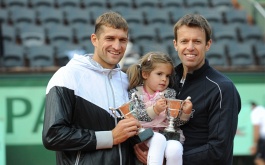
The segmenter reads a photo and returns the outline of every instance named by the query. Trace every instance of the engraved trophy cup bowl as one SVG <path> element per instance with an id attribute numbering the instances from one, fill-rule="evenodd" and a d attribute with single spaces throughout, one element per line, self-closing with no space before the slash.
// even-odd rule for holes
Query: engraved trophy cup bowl
<path id="1" fill-rule="evenodd" d="M 139 106 L 139 101 L 135 96 L 133 93 L 132 98 L 129 102 L 128 102 L 124 104 L 117 108 L 108 108 L 111 110 L 115 117 L 122 119 L 124 119 L 126 116 L 136 118 L 137 120 L 137 117 L 133 115 L 137 110 L 137 109 Z M 150 128 L 146 129 L 141 127 L 141 128 L 138 129 L 138 136 L 140 140 L 140 142 L 142 142 L 148 139 L 153 136 L 154 133 L 152 129 Z M 132 106 L 133 105 L 135 106 Z"/>
<path id="2" fill-rule="evenodd" d="M 180 136 L 180 134 L 175 130 L 174 125 L 174 121 L 178 116 L 180 111 L 182 110 L 183 100 L 175 99 L 167 99 L 168 108 L 167 111 L 167 116 L 169 120 L 169 125 L 165 128 L 163 133 L 167 139 L 168 140 L 179 140 Z"/>

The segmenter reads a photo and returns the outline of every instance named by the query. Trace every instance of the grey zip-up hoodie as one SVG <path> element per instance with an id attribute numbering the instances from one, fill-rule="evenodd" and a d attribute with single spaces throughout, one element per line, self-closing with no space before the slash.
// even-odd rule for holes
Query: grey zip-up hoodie
<path id="1" fill-rule="evenodd" d="M 108 107 L 118 107 L 128 101 L 128 95 L 127 91 L 128 85 L 127 75 L 118 67 L 114 69 L 105 69 L 92 59 L 92 55 L 75 55 L 66 66 L 59 69 L 53 76 L 49 82 L 46 91 L 46 102 L 44 122 L 42 139 L 44 145 L 47 149 L 56 151 L 56 159 L 58 165 L 127 165 L 134 164 L 135 158 L 133 152 L 132 143 L 128 140 L 119 145 L 113 146 L 113 139 L 111 130 L 114 128 L 118 121 L 113 116 Z"/>

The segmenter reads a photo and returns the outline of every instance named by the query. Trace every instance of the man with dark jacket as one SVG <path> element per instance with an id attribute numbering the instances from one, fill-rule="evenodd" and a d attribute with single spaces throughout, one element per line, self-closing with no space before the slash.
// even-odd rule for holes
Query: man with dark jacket
<path id="1" fill-rule="evenodd" d="M 120 15 L 114 12 L 107 12 L 100 16 L 96 19 L 95 32 L 91 36 L 91 41 L 95 48 L 94 54 L 88 55 L 75 55 L 66 66 L 59 69 L 53 76 L 49 82 L 46 91 L 46 102 L 44 122 L 42 139 L 44 145 L 47 149 L 56 151 L 56 160 L 58 165 L 131 165 L 135 164 L 135 157 L 130 137 L 134 137 L 137 133 L 140 126 L 139 122 L 133 118 L 127 118 L 119 121 L 109 108 L 112 107 L 116 108 L 129 101 L 127 92 L 128 84 L 127 75 L 117 65 L 123 56 L 128 42 L 128 24 Z"/>
<path id="2" fill-rule="evenodd" d="M 184 99 L 191 95 L 194 111 L 193 116 L 187 124 L 181 126 L 185 137 L 183 159 L 183 165 L 192 165 L 196 164 L 201 165 L 232 165 L 233 161 L 233 142 L 237 127 L 238 117 L 241 107 L 241 100 L 238 92 L 232 81 L 224 75 L 210 66 L 209 65 L 205 57 L 207 52 L 212 44 L 211 35 L 212 32 L 208 21 L 200 15 L 189 14 L 182 17 L 174 26 L 174 46 L 182 63 L 175 68 L 176 76 L 175 90 L 178 92 L 177 99 Z M 135 145 L 135 151 L 139 160 L 144 163 L 146 162 L 146 153 L 143 145 Z"/>

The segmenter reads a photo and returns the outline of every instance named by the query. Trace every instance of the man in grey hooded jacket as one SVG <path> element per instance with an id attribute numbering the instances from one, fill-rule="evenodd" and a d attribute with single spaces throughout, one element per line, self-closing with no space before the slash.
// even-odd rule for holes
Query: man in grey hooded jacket
<path id="1" fill-rule="evenodd" d="M 95 26 L 95 33 L 91 35 L 91 41 L 95 48 L 93 55 L 76 55 L 71 59 L 67 65 L 59 69 L 53 76 L 49 82 L 46 91 L 46 104 L 42 139 L 44 145 L 47 149 L 56 151 L 56 160 L 58 165 L 126 165 L 135 164 L 135 157 L 132 148 L 133 143 L 129 139 L 135 136 L 140 126 L 139 122 L 133 118 L 127 118 L 119 121 L 108 108 L 113 107 L 118 107 L 127 102 L 128 102 L 128 95 L 127 90 L 128 86 L 128 82 L 126 74 L 122 72 L 117 64 L 123 57 L 128 41 L 128 26 L 126 21 L 118 14 L 114 12 L 107 12 L 98 17 Z"/>

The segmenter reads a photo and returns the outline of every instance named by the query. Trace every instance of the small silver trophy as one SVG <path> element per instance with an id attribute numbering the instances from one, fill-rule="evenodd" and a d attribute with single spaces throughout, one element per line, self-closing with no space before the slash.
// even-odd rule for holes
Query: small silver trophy
<path id="1" fill-rule="evenodd" d="M 169 99 L 168 97 L 167 101 L 168 107 L 167 111 L 167 115 L 169 120 L 169 125 L 164 129 L 163 133 L 167 139 L 168 140 L 180 140 L 180 134 L 175 130 L 174 126 L 174 122 L 177 117 L 179 117 L 181 111 L 182 111 L 184 100 L 174 99 Z M 190 99 L 190 97 L 187 97 L 187 99 Z"/>
<path id="2" fill-rule="evenodd" d="M 129 117 L 133 117 L 137 119 L 137 117 L 133 115 L 136 111 L 137 114 L 137 109 L 139 106 L 139 101 L 137 97 L 136 98 L 135 93 L 133 93 L 130 101 L 124 104 L 118 108 L 114 108 L 110 107 L 109 109 L 111 110 L 115 117 L 122 119 L 123 119 L 127 116 Z M 151 128 L 147 128 L 147 129 L 141 127 L 138 131 L 138 136 L 140 140 L 140 142 L 144 141 L 148 139 L 153 136 L 154 133 L 152 129 Z"/>
<path id="3" fill-rule="evenodd" d="M 174 119 L 177 118 L 177 117 L 179 113 L 182 108 L 182 104 L 183 100 L 173 99 L 167 99 L 168 108 L 167 111 L 167 115 L 169 119 L 169 124 L 165 129 L 166 132 L 176 132 L 175 128 L 174 127 Z"/>

